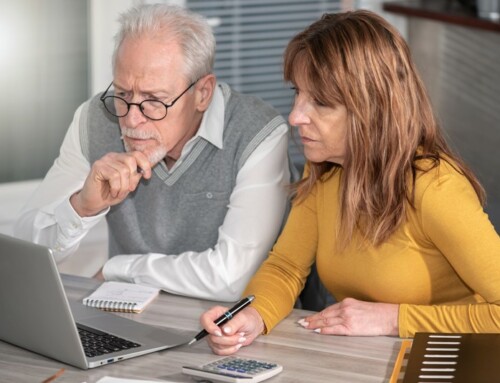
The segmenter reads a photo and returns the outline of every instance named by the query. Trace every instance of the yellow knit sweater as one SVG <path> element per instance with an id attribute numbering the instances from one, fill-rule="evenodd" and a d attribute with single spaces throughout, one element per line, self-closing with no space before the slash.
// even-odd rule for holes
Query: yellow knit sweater
<path id="1" fill-rule="evenodd" d="M 399 304 L 399 333 L 401 337 L 411 337 L 417 332 L 500 332 L 500 238 L 484 212 L 470 183 L 448 163 L 442 160 L 439 166 L 426 173 L 419 174 L 416 182 L 415 209 L 408 207 L 407 220 L 386 242 L 377 247 L 369 246 L 361 247 L 360 233 L 356 233 L 354 239 L 343 252 L 335 252 L 336 219 L 339 207 L 339 182 L 341 171 L 322 182 L 317 182 L 315 188 L 305 201 L 293 207 L 283 232 L 267 259 L 248 285 L 245 294 L 253 294 L 257 297 L 252 305 L 260 312 L 268 332 L 291 311 L 315 260 L 322 283 L 338 301 L 350 297 L 365 301 L 393 303 Z"/>

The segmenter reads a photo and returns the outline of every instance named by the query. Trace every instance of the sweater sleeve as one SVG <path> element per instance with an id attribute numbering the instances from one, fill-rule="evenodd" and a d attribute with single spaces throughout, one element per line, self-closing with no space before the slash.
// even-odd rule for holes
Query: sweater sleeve
<path id="1" fill-rule="evenodd" d="M 474 190 L 466 178 L 456 172 L 452 171 L 432 180 L 422 194 L 420 210 L 422 227 L 429 242 L 436 246 L 470 290 L 474 299 L 463 302 L 445 303 L 433 305 L 419 305 L 401 304 L 399 314 L 400 337 L 411 337 L 417 332 L 449 332 L 496 333 L 500 332 L 500 239 L 478 200 Z"/>
<path id="2" fill-rule="evenodd" d="M 244 295 L 254 294 L 256 298 L 252 305 L 259 313 L 264 320 L 266 334 L 279 322 L 290 313 L 293 308 L 297 298 L 302 290 L 315 258 L 318 239 L 317 234 L 316 197 L 316 188 L 302 203 L 294 204 L 282 233 L 278 239 L 268 258 L 263 264 L 247 286 Z"/>

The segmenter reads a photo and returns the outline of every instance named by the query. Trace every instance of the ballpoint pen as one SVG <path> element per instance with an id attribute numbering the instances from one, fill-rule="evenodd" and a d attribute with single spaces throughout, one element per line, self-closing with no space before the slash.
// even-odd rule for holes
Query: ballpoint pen
<path id="1" fill-rule="evenodd" d="M 214 323 L 219 326 L 225 323 L 231 319 L 240 311 L 251 303 L 255 298 L 252 294 L 251 296 L 246 297 L 241 300 L 234 306 L 227 311 L 215 320 Z M 188 344 L 188 346 L 200 340 L 205 337 L 209 333 L 204 329 L 198 333 Z"/>

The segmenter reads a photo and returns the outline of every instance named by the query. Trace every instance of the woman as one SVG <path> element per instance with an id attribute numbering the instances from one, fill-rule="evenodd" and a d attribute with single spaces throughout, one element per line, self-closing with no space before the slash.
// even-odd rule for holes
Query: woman
<path id="1" fill-rule="evenodd" d="M 323 283 L 339 302 L 298 322 L 305 328 L 325 335 L 389 335 L 411 337 L 418 331 L 435 332 L 500 332 L 500 239 L 483 210 L 485 193 L 475 176 L 448 147 L 438 126 L 422 83 L 411 60 L 408 47 L 396 30 L 380 17 L 368 11 L 356 11 L 338 14 L 327 14 L 298 35 L 289 43 L 284 56 L 284 76 L 296 89 L 295 102 L 289 118 L 290 124 L 298 128 L 307 161 L 304 177 L 296 186 L 294 204 L 285 228 L 268 258 L 244 291 L 257 297 L 253 303 L 220 329 L 213 322 L 226 308 L 216 307 L 202 315 L 201 324 L 210 333 L 209 343 L 215 353 L 222 355 L 230 354 L 251 343 L 259 334 L 268 332 L 291 311 L 314 262 Z"/>

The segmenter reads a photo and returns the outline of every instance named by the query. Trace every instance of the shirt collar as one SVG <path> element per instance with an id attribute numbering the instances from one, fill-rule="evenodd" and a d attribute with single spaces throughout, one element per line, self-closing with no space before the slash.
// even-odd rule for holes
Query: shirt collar
<path id="1" fill-rule="evenodd" d="M 211 103 L 203 115 L 199 128 L 195 135 L 184 145 L 179 158 L 173 166 L 168 170 L 165 165 L 164 170 L 169 174 L 179 167 L 182 162 L 184 161 L 195 145 L 199 137 L 205 140 L 219 149 L 223 149 L 224 114 L 225 110 L 225 105 L 224 96 L 220 86 L 218 84 L 214 91 Z"/>
<path id="2" fill-rule="evenodd" d="M 212 100 L 208 108 L 203 115 L 200 127 L 196 135 L 204 139 L 218 148 L 223 149 L 224 114 L 225 112 L 225 106 L 224 99 L 221 88 L 218 84 L 214 90 Z"/>

